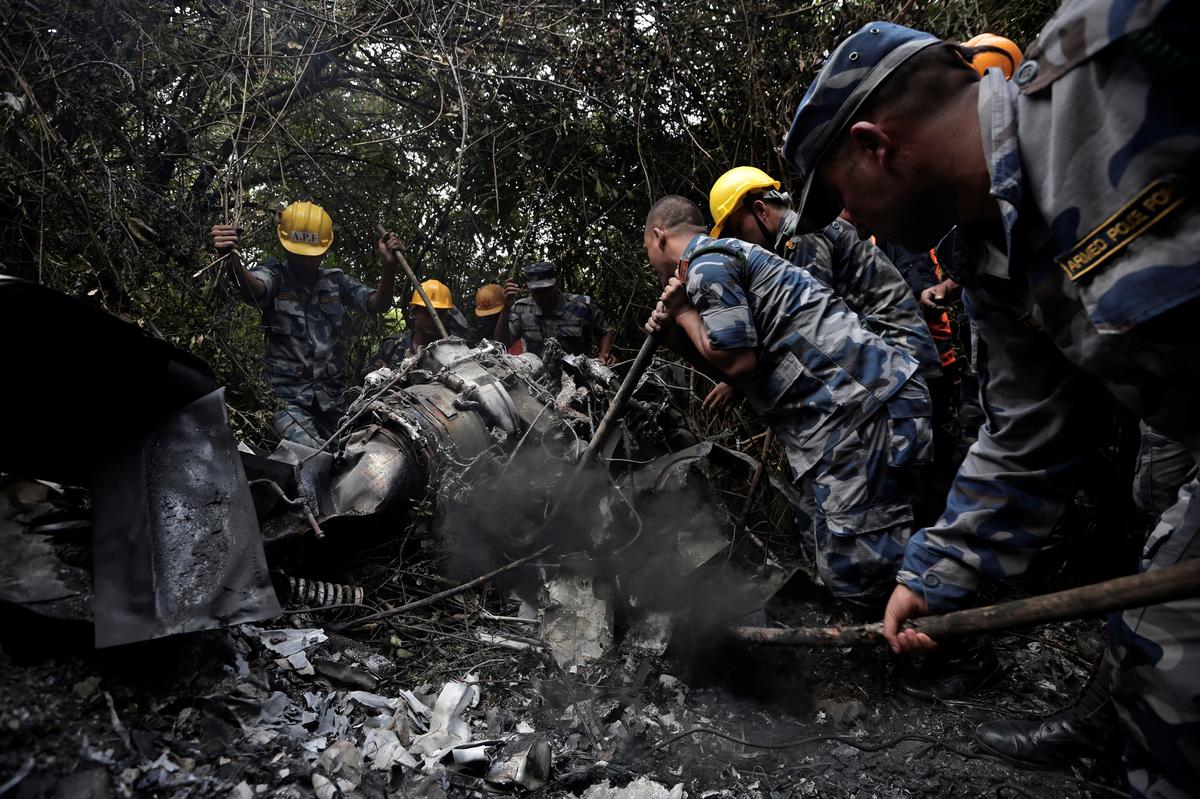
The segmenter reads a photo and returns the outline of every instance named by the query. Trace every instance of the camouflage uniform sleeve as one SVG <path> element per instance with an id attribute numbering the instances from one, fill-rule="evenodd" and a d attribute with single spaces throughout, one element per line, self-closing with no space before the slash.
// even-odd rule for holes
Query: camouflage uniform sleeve
<path id="1" fill-rule="evenodd" d="M 904 278 L 888 257 L 872 242 L 860 240 L 851 225 L 835 221 L 827 230 L 832 234 L 834 267 L 839 276 L 835 285 L 844 293 L 845 299 L 860 311 L 864 324 L 887 342 L 917 359 L 921 375 L 934 376 L 940 374 L 940 357 L 927 324 L 923 318 L 917 302 Z"/>
<path id="2" fill-rule="evenodd" d="M 511 342 L 523 337 L 524 328 L 523 323 L 523 313 L 520 299 L 509 309 L 508 316 L 508 327 Z"/>
<path id="3" fill-rule="evenodd" d="M 252 299 L 251 302 L 257 305 L 261 310 L 270 307 L 278 295 L 283 276 L 282 271 L 282 265 L 274 259 L 269 259 L 264 264 L 249 268 L 249 273 L 260 280 L 267 289 L 261 298 Z"/>
<path id="4" fill-rule="evenodd" d="M 1070 502 L 1083 478 L 1091 443 L 1111 407 L 1106 391 L 1066 361 L 1048 336 L 1006 308 L 995 307 L 968 293 L 963 296 L 978 331 L 980 396 L 986 418 L 976 443 L 971 447 L 950 488 L 944 513 L 935 525 L 916 532 L 908 544 L 897 580 L 925 598 L 934 613 L 968 604 L 982 578 L 1006 579 L 1024 571 Z"/>
<path id="5" fill-rule="evenodd" d="M 334 276 L 342 302 L 347 305 L 356 308 L 362 312 L 368 314 L 373 312 L 369 309 L 369 301 L 375 290 L 350 277 L 340 270 L 330 270 L 331 276 Z"/>
<path id="6" fill-rule="evenodd" d="M 700 314 L 711 345 L 714 349 L 741 349 L 758 347 L 758 337 L 745 289 L 741 284 L 737 270 L 738 262 L 729 256 L 717 254 L 707 254 L 689 264 L 687 279 L 687 292 L 690 300 Z"/>

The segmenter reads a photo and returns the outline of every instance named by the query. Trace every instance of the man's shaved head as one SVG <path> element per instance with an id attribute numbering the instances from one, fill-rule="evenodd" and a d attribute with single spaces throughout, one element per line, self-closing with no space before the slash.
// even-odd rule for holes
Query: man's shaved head
<path id="1" fill-rule="evenodd" d="M 658 200 L 651 208 L 646 218 L 646 229 L 659 228 L 663 230 L 670 230 L 685 225 L 701 228 L 705 227 L 701 209 L 693 201 L 678 195 L 667 195 Z"/>
<path id="2" fill-rule="evenodd" d="M 647 215 L 644 232 L 643 242 L 651 266 L 664 286 L 674 273 L 676 264 L 685 246 L 696 234 L 705 232 L 703 215 L 698 206 L 687 198 L 677 195 L 667 195 L 655 202 Z"/>

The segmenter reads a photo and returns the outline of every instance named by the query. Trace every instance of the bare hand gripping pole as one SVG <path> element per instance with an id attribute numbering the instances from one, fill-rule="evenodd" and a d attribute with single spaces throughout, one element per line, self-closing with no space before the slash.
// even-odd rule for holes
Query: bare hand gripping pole
<path id="1" fill-rule="evenodd" d="M 938 638 L 1010 629 L 1142 607 L 1200 595 L 1200 560 L 1191 560 L 1159 570 L 1114 579 L 1063 591 L 985 607 L 963 610 L 916 620 L 909 626 L 934 638 Z M 883 641 L 882 623 L 841 627 L 779 628 L 737 627 L 732 629 L 732 637 L 744 642 L 768 645 L 837 647 L 876 644 Z"/>
<path id="2" fill-rule="evenodd" d="M 422 300 L 436 325 L 441 338 L 448 338 L 449 335 L 441 319 L 415 273 L 407 261 L 402 249 L 397 248 L 392 250 L 399 263 Z M 387 232 L 383 225 L 377 225 L 377 229 L 381 238 L 386 238 Z"/>

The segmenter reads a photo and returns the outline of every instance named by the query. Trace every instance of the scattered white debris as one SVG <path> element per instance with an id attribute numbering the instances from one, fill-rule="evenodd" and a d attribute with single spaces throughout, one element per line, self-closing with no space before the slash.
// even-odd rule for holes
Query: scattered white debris
<path id="1" fill-rule="evenodd" d="M 560 666 L 573 674 L 581 666 L 598 659 L 612 645 L 614 609 L 609 593 L 604 586 L 598 585 L 592 576 L 563 569 L 543 589 L 541 637 Z"/>
<path id="2" fill-rule="evenodd" d="M 424 769 L 427 773 L 432 772 L 443 757 L 456 747 L 470 743 L 470 727 L 462 715 L 479 702 L 479 690 L 476 684 L 477 678 L 473 675 L 468 675 L 464 682 L 450 681 L 444 686 L 437 699 L 429 720 L 429 731 L 416 737 L 408 750 L 410 755 L 424 759 Z"/>
<path id="3" fill-rule="evenodd" d="M 311 676 L 316 672 L 308 659 L 305 650 L 311 646 L 326 641 L 327 637 L 322 629 L 295 629 L 265 630 L 252 625 L 244 625 L 244 629 L 256 636 L 262 645 L 269 650 L 281 656 L 276 662 L 282 669 L 292 669 L 305 676 Z"/>
<path id="4" fill-rule="evenodd" d="M 682 782 L 669 789 L 645 777 L 640 777 L 621 788 L 611 787 L 607 781 L 590 787 L 581 795 L 580 799 L 683 799 L 684 795 Z"/>

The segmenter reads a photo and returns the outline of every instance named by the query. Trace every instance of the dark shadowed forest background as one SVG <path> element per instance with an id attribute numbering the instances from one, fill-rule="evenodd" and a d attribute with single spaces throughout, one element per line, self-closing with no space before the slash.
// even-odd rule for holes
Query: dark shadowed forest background
<path id="1" fill-rule="evenodd" d="M 651 198 L 673 191 L 704 201 L 711 182 L 732 164 L 755 164 L 788 179 L 778 151 L 798 99 L 832 44 L 872 18 L 895 21 L 961 40 L 988 30 L 1027 45 L 1057 4 L 1052 0 L 908 0 L 904 2 L 735 2 L 394 2 L 390 0 L 260 0 L 237 2 L 3 0 L 0 54 L 0 269 L 84 297 L 205 358 L 227 385 L 237 427 L 261 432 L 270 397 L 261 378 L 259 314 L 241 303 L 227 276 L 214 266 L 207 230 L 220 219 L 244 226 L 251 258 L 277 250 L 273 213 L 292 200 L 311 199 L 332 213 L 336 239 L 326 262 L 372 285 L 379 275 L 373 245 L 378 222 L 394 228 L 409 242 L 409 258 L 421 276 L 444 280 L 469 316 L 476 287 L 542 257 L 559 263 L 567 290 L 592 294 L 618 329 L 618 353 L 639 343 L 638 326 L 656 295 L 641 248 L 641 223 Z M 382 334 L 381 320 L 356 318 L 348 331 L 351 370 L 359 370 Z"/>

